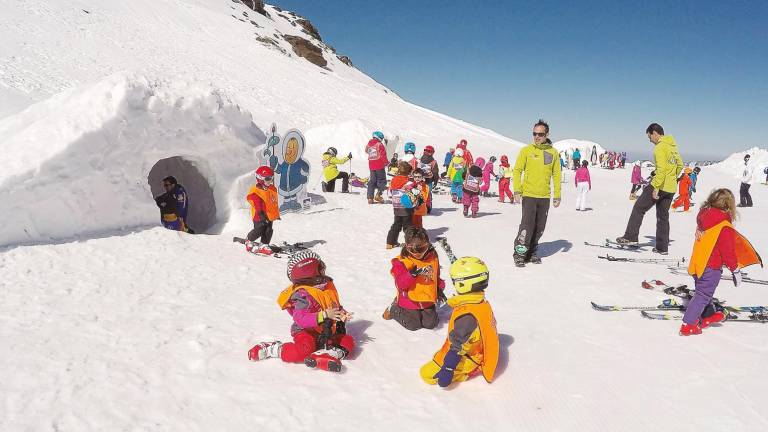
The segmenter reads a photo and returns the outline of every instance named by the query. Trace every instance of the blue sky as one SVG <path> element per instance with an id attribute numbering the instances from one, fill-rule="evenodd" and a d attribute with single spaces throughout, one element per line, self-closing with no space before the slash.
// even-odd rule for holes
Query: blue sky
<path id="1" fill-rule="evenodd" d="M 531 125 L 541 116 L 550 123 L 552 140 L 575 138 L 593 140 L 610 149 L 625 150 L 641 156 L 652 151 L 643 130 L 651 122 L 660 122 L 668 134 L 674 135 L 685 158 L 720 157 L 754 146 L 768 147 L 768 1 L 581 1 L 575 2 L 455 1 L 275 0 L 277 5 L 310 18 L 325 41 L 350 58 L 358 68 L 393 90 L 406 100 L 492 129 L 520 141 L 529 142 Z"/>

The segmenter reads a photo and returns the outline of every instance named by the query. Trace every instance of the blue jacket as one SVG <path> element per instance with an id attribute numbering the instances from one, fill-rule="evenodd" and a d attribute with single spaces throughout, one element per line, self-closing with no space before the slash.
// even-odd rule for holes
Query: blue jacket
<path id="1" fill-rule="evenodd" d="M 445 156 L 443 165 L 444 167 L 448 167 L 450 165 L 453 155 L 451 152 L 447 152 Z"/>

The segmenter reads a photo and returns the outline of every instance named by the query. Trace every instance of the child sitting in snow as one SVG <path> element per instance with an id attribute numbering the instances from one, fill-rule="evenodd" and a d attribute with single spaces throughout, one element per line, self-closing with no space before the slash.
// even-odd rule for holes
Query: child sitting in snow
<path id="1" fill-rule="evenodd" d="M 350 185 L 354 187 L 358 187 L 363 188 L 367 187 L 368 182 L 368 178 L 362 178 L 355 175 L 355 173 L 351 173 L 350 176 Z"/>
<path id="2" fill-rule="evenodd" d="M 395 300 L 384 312 L 382 316 L 385 320 L 393 319 L 409 330 L 413 331 L 424 328 L 429 329 L 435 328 L 438 323 L 436 304 L 442 296 L 443 282 L 439 277 L 439 259 L 437 253 L 429 242 L 428 234 L 423 228 L 409 227 L 405 234 L 405 245 L 399 255 L 391 260 L 392 267 L 390 273 L 394 278 L 397 295 Z"/>
<path id="3" fill-rule="evenodd" d="M 477 163 L 484 165 L 485 163 L 484 158 L 478 158 L 475 164 L 471 166 L 465 173 L 465 176 L 462 188 L 463 195 L 462 200 L 464 217 L 470 217 L 470 206 L 471 208 L 471 217 L 475 219 L 479 210 L 479 197 L 481 188 L 483 172 L 482 168 Z"/>
<path id="4" fill-rule="evenodd" d="M 762 264 L 761 259 L 749 242 L 733 228 L 732 223 L 737 216 L 735 198 L 729 189 L 714 190 L 703 204 L 697 216 L 697 230 L 691 258 L 687 272 L 693 276 L 695 283 L 695 293 L 687 306 L 679 332 L 683 336 L 702 334 L 702 330 L 712 324 L 724 321 L 727 317 L 722 311 L 715 311 L 712 301 L 715 291 L 721 279 L 723 265 L 732 272 L 732 279 L 735 286 L 740 286 L 742 278 L 740 268 L 755 264 Z"/>
<path id="5" fill-rule="evenodd" d="M 307 250 L 292 255 L 288 263 L 287 272 L 291 285 L 280 293 L 277 300 L 278 305 L 289 313 L 293 320 L 291 331 L 293 342 L 263 342 L 256 345 L 248 352 L 249 361 L 257 361 L 280 357 L 284 362 L 298 363 L 303 362 L 310 367 L 336 372 L 341 371 L 341 361 L 355 348 L 354 339 L 346 334 L 345 323 L 353 316 L 341 306 L 338 293 L 332 279 L 325 275 L 325 265 L 318 255 L 311 251 Z"/>
<path id="6" fill-rule="evenodd" d="M 493 379 L 499 356 L 499 340 L 494 315 L 490 304 L 485 300 L 484 291 L 488 287 L 489 274 L 488 269 L 483 261 L 475 257 L 464 257 L 455 261 L 450 268 L 450 273 L 457 295 L 449 299 L 447 304 L 453 308 L 448 327 L 448 335 L 442 347 L 433 357 L 431 361 L 422 366 L 420 373 L 422 379 L 429 384 L 436 384 L 445 388 L 453 382 L 465 381 L 481 372 L 489 384 Z"/>

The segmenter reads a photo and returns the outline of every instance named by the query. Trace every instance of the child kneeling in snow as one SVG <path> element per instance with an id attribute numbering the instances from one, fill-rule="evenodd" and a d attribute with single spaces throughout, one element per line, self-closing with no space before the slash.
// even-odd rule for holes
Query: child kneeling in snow
<path id="1" fill-rule="evenodd" d="M 712 298 L 722 276 L 722 267 L 726 266 L 731 272 L 734 285 L 739 286 L 742 279 L 741 268 L 754 264 L 762 264 L 761 259 L 749 242 L 733 228 L 732 221 L 737 217 L 735 197 L 729 189 L 714 190 L 703 204 L 697 216 L 697 231 L 688 270 L 695 280 L 695 294 L 687 306 L 679 333 L 683 336 L 701 334 L 702 330 L 712 324 L 724 321 L 727 317 L 722 311 L 715 311 Z"/>
<path id="2" fill-rule="evenodd" d="M 284 362 L 298 363 L 303 362 L 310 367 L 336 372 L 341 371 L 341 361 L 355 348 L 354 339 L 346 334 L 345 323 L 353 316 L 341 306 L 338 294 L 331 278 L 325 275 L 325 265 L 318 255 L 308 250 L 293 254 L 288 263 L 287 274 L 292 284 L 280 293 L 277 300 L 278 305 L 289 313 L 294 320 L 290 330 L 294 342 L 263 342 L 254 346 L 248 353 L 249 360 L 255 361 L 280 357 Z"/>
<path id="3" fill-rule="evenodd" d="M 499 356 L 499 340 L 494 315 L 490 304 L 485 300 L 484 291 L 487 287 L 489 278 L 488 268 L 483 261 L 475 257 L 464 257 L 455 261 L 450 268 L 450 276 L 458 295 L 449 299 L 448 304 L 453 310 L 448 327 L 448 335 L 441 349 L 436 353 L 431 361 L 422 366 L 420 373 L 422 379 L 429 384 L 437 384 L 441 387 L 446 387 L 453 382 L 465 381 L 481 372 L 489 384 L 493 379 Z"/>
<path id="4" fill-rule="evenodd" d="M 405 245 L 399 255 L 391 260 L 392 267 L 390 272 L 394 279 L 397 292 L 397 297 L 393 302 L 384 312 L 382 316 L 385 320 L 393 319 L 409 330 L 413 331 L 424 328 L 429 329 L 435 328 L 438 323 L 436 304 L 443 296 L 444 283 L 439 276 L 439 259 L 437 253 L 429 242 L 428 233 L 421 227 L 411 227 L 406 230 L 405 237 Z"/>

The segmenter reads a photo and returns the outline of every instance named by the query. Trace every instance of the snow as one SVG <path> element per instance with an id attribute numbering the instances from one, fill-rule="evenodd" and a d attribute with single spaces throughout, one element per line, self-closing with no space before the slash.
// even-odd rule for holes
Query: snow
<path id="1" fill-rule="evenodd" d="M 447 196 L 436 196 L 433 214 L 423 220 L 431 236 L 447 235 L 456 254 L 480 256 L 490 265 L 491 281 L 487 294 L 496 314 L 503 352 L 495 381 L 490 385 L 478 377 L 445 390 L 422 383 L 417 373 L 445 340 L 449 310 L 442 310 L 438 329 L 410 332 L 380 316 L 395 294 L 388 261 L 397 253 L 383 248 L 392 213 L 390 206 L 368 206 L 360 189 L 349 195 L 329 194 L 306 214 L 286 214 L 276 223 L 273 243 L 305 241 L 324 258 L 346 308 L 356 314 L 348 329 L 359 346 L 338 376 L 274 360 L 250 363 L 245 353 L 257 342 L 288 338 L 291 319 L 274 302 L 287 283 L 284 261 L 246 254 L 230 237 L 245 234 L 252 226 L 242 198 L 267 128 L 275 121 L 280 132 L 299 126 L 308 139 L 307 159 L 317 168 L 320 155 L 329 145 L 353 154 L 352 170 L 368 175 L 362 149 L 374 129 L 423 146 L 433 144 L 439 155 L 465 137 L 475 157 L 506 153 L 513 159 L 520 144 L 493 132 L 408 103 L 358 71 L 328 57 L 328 70 L 254 42 L 254 36 L 300 32 L 270 6 L 271 19 L 247 12 L 260 27 L 234 19 L 248 9 L 235 2 L 194 0 L 74 1 L 62 2 L 0 0 L 0 114 L 0 204 L 0 294 L 0 430 L 293 430 L 460 430 L 679 431 L 768 429 L 768 406 L 762 378 L 768 373 L 765 325 L 727 322 L 696 337 L 678 337 L 679 322 L 649 321 L 632 312 L 596 312 L 588 304 L 657 305 L 666 295 L 640 288 L 641 280 L 657 278 L 673 284 L 693 282 L 658 265 L 605 262 L 596 258 L 607 251 L 583 245 L 622 235 L 630 210 L 630 170 L 590 168 L 593 186 L 587 212 L 575 211 L 575 186 L 564 183 L 562 206 L 551 210 L 541 245 L 544 264 L 515 269 L 511 258 L 521 207 L 482 198 L 479 219 L 465 219 Z M 178 155 L 191 157 L 214 189 L 220 226 L 208 235 L 186 235 L 160 228 L 146 174 L 159 159 Z M 753 186 L 754 208 L 741 209 L 737 227 L 760 252 L 768 249 L 764 217 L 768 188 Z M 738 190 L 741 152 L 699 175 L 697 204 L 716 186 Z M 671 214 L 670 258 L 688 256 L 693 240 L 696 212 Z M 737 289 L 724 280 L 715 295 L 733 305 L 768 304 L 768 290 L 747 283 Z M 640 239 L 651 239 L 655 230 L 653 210 L 646 215 Z M 765 165 L 767 151 L 751 149 L 755 162 Z M 752 267 L 748 276 L 768 280 L 768 271 Z M 609 251 L 612 255 L 648 257 L 651 253 Z M 311 192 L 317 194 L 319 169 L 313 169 Z"/>
<path id="2" fill-rule="evenodd" d="M 744 156 L 750 154 L 750 164 L 754 165 L 753 180 L 753 184 L 756 179 L 758 183 L 764 183 L 766 180 L 766 175 L 763 170 L 768 166 L 768 149 L 754 147 L 747 150 L 733 154 L 720 163 L 712 165 L 713 167 L 721 172 L 729 174 L 734 178 L 740 179 L 742 175 L 744 166 Z"/>
<path id="3" fill-rule="evenodd" d="M 571 153 L 578 148 L 582 156 L 582 158 L 588 160 L 592 153 L 592 149 L 596 148 L 598 155 L 607 152 L 600 144 L 590 141 L 574 139 L 563 139 L 552 144 L 559 152 L 570 151 Z"/>

